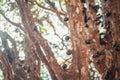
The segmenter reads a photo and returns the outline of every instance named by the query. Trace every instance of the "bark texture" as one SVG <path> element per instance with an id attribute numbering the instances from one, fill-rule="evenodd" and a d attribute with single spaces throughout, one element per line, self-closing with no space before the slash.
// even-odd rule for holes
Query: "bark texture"
<path id="1" fill-rule="evenodd" d="M 40 67 L 41 61 L 45 65 L 51 76 L 52 80 L 94 80 L 94 76 L 90 77 L 91 69 L 91 64 L 95 64 L 94 65 L 96 71 L 93 72 L 97 72 L 100 74 L 99 79 L 104 80 L 119 80 L 120 78 L 120 57 L 120 26 L 119 21 L 120 23 L 120 0 L 101 0 L 101 7 L 103 20 L 100 24 L 105 30 L 105 32 L 103 33 L 104 37 L 103 41 L 104 39 L 105 44 L 101 44 L 101 38 L 101 33 L 98 32 L 98 27 L 96 19 L 98 18 L 98 16 L 95 8 L 96 4 L 95 0 L 85 0 L 85 4 L 83 0 L 65 0 L 65 1 L 67 12 L 62 11 L 64 10 L 59 11 L 51 2 L 50 0 L 45 0 L 46 3 L 49 4 L 50 8 L 47 8 L 43 6 L 36 1 L 25 2 L 24 0 L 16 0 L 17 6 L 18 8 L 19 6 L 19 11 L 21 18 L 21 24 L 18 24 L 10 21 L 5 15 L 6 14 L 1 13 L 4 18 L 9 22 L 14 25 L 20 28 L 25 34 L 25 36 L 23 44 L 24 52 L 26 56 L 25 60 L 21 62 L 18 58 L 18 54 L 17 47 L 15 42 L 7 33 L 0 31 L 0 35 L 4 49 L 4 51 L 0 51 L 0 66 L 3 71 L 5 79 L 6 80 L 42 80 L 41 76 L 40 75 Z M 39 7 L 52 12 L 56 14 L 62 23 L 68 28 L 70 36 L 70 38 L 72 46 L 72 60 L 69 69 L 63 69 L 58 63 L 53 51 L 51 49 L 47 40 L 43 38 L 41 32 L 37 31 L 34 30 L 36 20 L 37 19 L 33 18 L 33 14 L 30 9 L 32 9 L 30 5 L 34 5 L 35 2 Z M 52 27 L 53 28 L 56 35 L 57 35 L 56 31 L 53 24 L 50 21 L 47 15 L 47 18 L 44 18 Z M 7 38 L 14 45 L 11 49 L 9 45 L 8 46 Z M 68 21 L 65 22 L 61 16 L 67 17 Z M 87 7 L 84 6 L 87 5 Z M 87 22 L 86 20 L 87 17 Z M 96 55 L 99 54 L 101 55 Z"/>

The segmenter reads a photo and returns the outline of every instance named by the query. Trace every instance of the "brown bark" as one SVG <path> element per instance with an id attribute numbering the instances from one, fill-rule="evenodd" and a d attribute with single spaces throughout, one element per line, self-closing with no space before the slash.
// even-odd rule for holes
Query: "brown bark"
<path id="1" fill-rule="evenodd" d="M 110 29 L 108 31 L 106 24 L 105 27 L 107 29 L 107 33 L 109 31 L 111 31 L 111 35 L 106 38 L 108 39 L 106 39 L 108 43 L 108 45 L 106 47 L 106 60 L 105 58 L 106 62 L 107 63 L 109 64 L 108 67 L 109 69 L 111 66 L 115 66 L 114 67 L 113 71 L 114 70 L 112 74 L 114 75 L 112 75 L 114 80 L 118 80 L 120 75 L 119 69 L 120 67 L 119 67 L 120 65 L 119 60 L 120 60 L 119 56 L 120 56 L 119 54 L 120 52 L 115 50 L 115 48 L 113 47 L 115 44 L 119 45 L 120 41 L 120 36 L 119 38 L 120 34 L 120 29 L 119 20 L 120 14 L 119 16 L 120 10 L 120 2 L 119 4 L 120 0 L 112 0 L 108 1 L 105 1 L 107 2 L 102 4 L 103 6 L 103 14 L 110 13 L 112 14 L 109 16 L 104 15 L 104 22 L 105 24 L 108 20 L 110 23 L 110 27 L 109 25 Z M 112 58 L 111 59 L 107 58 L 109 57 L 110 54 Z M 109 59 L 110 63 L 108 63 L 108 59 Z"/>
<path id="2" fill-rule="evenodd" d="M 71 71 L 72 69 L 71 73 L 75 75 L 71 77 L 73 80 L 75 79 L 76 80 L 87 80 L 88 78 L 88 66 L 89 62 L 88 64 L 89 59 L 88 54 L 89 54 L 88 52 L 89 48 L 88 50 L 86 43 L 85 45 L 85 40 L 89 38 L 87 35 L 87 30 L 84 26 L 84 21 L 83 21 L 84 19 L 82 11 L 83 4 L 78 0 L 69 0 L 71 1 L 66 0 L 67 8 L 67 10 L 69 18 L 69 25 L 68 29 L 70 30 L 70 35 L 72 36 L 71 38 L 72 42 L 73 54 L 72 66 L 70 67 L 72 68 Z"/>
<path id="3" fill-rule="evenodd" d="M 46 0 L 46 3 L 50 5 L 50 9 L 43 6 L 36 2 L 38 6 L 51 11 L 55 13 L 63 24 L 66 25 L 69 30 L 71 42 L 72 44 L 72 64 L 71 64 L 69 69 L 66 70 L 62 69 L 60 65 L 58 64 L 53 52 L 48 44 L 47 40 L 45 40 L 42 36 L 40 32 L 34 30 L 35 22 L 32 12 L 30 10 L 29 4 L 27 4 L 22 0 L 16 0 L 17 3 L 19 8 L 23 25 L 23 27 L 19 26 L 26 34 L 24 45 L 24 49 L 26 57 L 25 63 L 21 63 L 16 57 L 13 64 L 9 64 L 8 60 L 1 54 L 1 61 L 5 62 L 6 63 L 2 65 L 6 68 L 3 70 L 5 73 L 5 80 L 16 80 L 42 80 L 40 76 L 39 77 L 40 71 L 39 73 L 40 69 L 40 60 L 44 63 L 49 72 L 52 79 L 53 80 L 87 80 L 89 79 L 89 75 L 90 69 L 87 67 L 93 62 L 96 69 L 102 77 L 103 80 L 118 80 L 120 75 L 120 63 L 119 61 L 120 51 L 116 51 L 116 45 L 114 44 L 120 45 L 120 27 L 119 23 L 120 19 L 120 0 L 107 0 L 106 2 L 102 2 L 103 20 L 103 27 L 106 29 L 105 36 L 106 45 L 100 45 L 100 34 L 96 31 L 98 31 L 98 25 L 96 25 L 96 23 L 95 19 L 97 18 L 96 13 L 92 6 L 95 6 L 95 0 L 86 0 L 86 4 L 88 5 L 86 13 L 87 17 L 91 17 L 89 21 L 85 23 L 84 19 L 85 17 L 83 13 L 83 9 L 84 5 L 80 0 L 65 0 L 66 4 L 67 14 L 63 14 L 65 13 L 63 12 L 58 11 L 56 7 L 51 5 L 51 4 L 50 0 Z M 97 51 L 103 52 L 104 53 L 100 57 L 94 58 L 93 57 Z M 110 21 L 110 27 L 109 31 L 113 32 L 109 35 L 107 35 L 108 27 L 107 29 L 108 23 L 106 26 L 106 22 Z M 70 19 L 66 22 L 63 21 L 61 15 L 67 16 Z M 7 49 L 9 49 L 14 53 L 18 53 L 16 49 L 11 49 L 7 45 Z M 7 21 L 11 22 L 12 24 L 19 25 L 17 24 L 12 22 L 2 14 Z M 86 40 L 90 40 L 92 44 L 86 44 Z M 106 17 L 106 13 L 107 13 L 109 12 L 112 14 L 108 17 Z M 15 74 L 13 77 L 12 73 L 12 69 L 13 70 Z M 18 65 L 21 65 L 25 67 L 18 67 Z M 52 23 L 48 20 L 45 20 L 49 23 Z M 29 68 L 30 72 L 26 72 Z M 7 74 L 6 70 L 10 70 Z M 28 68 L 26 70 L 22 69 L 24 68 Z M 108 72 L 109 71 L 112 73 L 108 74 Z M 18 57 L 18 55 L 13 55 Z M 28 76 L 29 74 L 29 79 L 27 78 Z M 12 65 L 12 68 L 9 66 Z M 84 25 L 88 25 L 87 27 Z M 99 61 L 99 63 L 96 62 Z M 38 63 L 35 62 L 37 61 Z M 107 77 L 110 76 L 109 78 Z"/>
<path id="4" fill-rule="evenodd" d="M 47 50 L 46 51 L 46 55 L 47 55 L 45 58 L 45 56 L 42 51 L 40 47 L 45 47 L 43 46 L 45 45 L 49 45 L 46 43 L 45 39 L 44 41 L 43 38 L 38 34 L 40 33 L 36 33 L 33 29 L 35 25 L 34 22 L 34 20 L 30 11 L 29 7 L 22 1 L 17 0 L 18 5 L 20 9 L 21 16 L 23 24 L 26 29 L 29 36 L 32 42 L 32 48 L 35 53 L 35 55 L 39 57 L 46 66 L 48 69 L 51 76 L 53 80 L 56 80 L 56 76 L 56 75 L 60 75 L 58 76 L 57 77 L 60 78 L 62 80 L 63 78 L 63 74 L 61 73 L 61 69 L 60 65 L 57 65 L 59 64 L 55 61 L 57 60 L 55 59 L 53 54 L 50 48 L 48 47 L 50 46 L 48 46 L 45 48 L 43 49 L 49 49 Z M 49 62 L 47 61 L 48 58 Z M 42 45 L 39 45 L 40 44 Z M 47 57 L 47 59 L 46 58 Z"/>
<path id="5" fill-rule="evenodd" d="M 0 51 L 0 60 L 2 61 L 1 65 L 2 64 L 3 73 L 4 77 L 5 80 L 13 80 L 12 71 L 11 67 L 5 55 L 3 55 L 5 54 Z"/>

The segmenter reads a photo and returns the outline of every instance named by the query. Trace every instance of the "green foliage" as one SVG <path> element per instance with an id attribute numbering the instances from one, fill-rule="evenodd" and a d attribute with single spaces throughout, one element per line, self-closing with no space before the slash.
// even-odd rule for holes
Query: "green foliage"
<path id="1" fill-rule="evenodd" d="M 4 4 L 6 1 L 7 0 L 0 0 L 0 5 Z"/>
<path id="2" fill-rule="evenodd" d="M 4 80 L 3 72 L 2 72 L 0 68 L 0 80 Z"/>
<path id="3" fill-rule="evenodd" d="M 44 26 L 40 25 L 39 29 L 40 27 L 40 32 L 43 33 L 47 32 L 47 30 Z"/>
<path id="4" fill-rule="evenodd" d="M 56 0 L 50 0 L 53 2 L 58 1 Z"/>

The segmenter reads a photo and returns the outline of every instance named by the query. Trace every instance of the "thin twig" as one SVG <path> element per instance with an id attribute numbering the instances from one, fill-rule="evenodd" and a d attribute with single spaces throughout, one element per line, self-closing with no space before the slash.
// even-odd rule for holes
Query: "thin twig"
<path id="1" fill-rule="evenodd" d="M 16 23 L 12 21 L 8 18 L 6 17 L 4 13 L 0 10 L 0 14 L 10 23 L 15 26 L 18 27 L 25 32 L 25 30 L 21 25 L 20 23 Z"/>

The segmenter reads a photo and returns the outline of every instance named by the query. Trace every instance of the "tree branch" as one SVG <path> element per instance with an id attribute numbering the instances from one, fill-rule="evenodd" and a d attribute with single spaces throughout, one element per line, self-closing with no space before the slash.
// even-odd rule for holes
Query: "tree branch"
<path id="1" fill-rule="evenodd" d="M 40 7 L 46 10 L 59 14 L 65 16 L 65 14 L 61 12 L 60 13 L 57 9 L 56 11 L 55 8 L 47 8 L 43 6 L 36 1 L 34 2 Z"/>
<path id="2" fill-rule="evenodd" d="M 0 10 L 0 14 L 10 23 L 15 26 L 18 27 L 25 32 L 26 32 L 24 28 L 22 27 L 20 23 L 16 23 L 12 21 L 8 18 L 7 18 L 3 12 L 1 11 L 3 10 Z"/>
<path id="3" fill-rule="evenodd" d="M 7 80 L 13 80 L 12 70 L 10 65 L 3 52 L 0 50 L 0 59 L 2 63 L 2 67 L 5 67 L 3 69 L 4 75 L 4 79 Z"/>
<path id="4" fill-rule="evenodd" d="M 61 0 L 59 0 L 59 4 L 62 12 L 63 11 L 64 11 L 61 4 Z"/>
<path id="5" fill-rule="evenodd" d="M 63 40 L 57 33 L 55 27 L 52 22 L 51 22 L 48 18 L 47 21 L 51 27 L 52 27 L 55 34 L 62 42 L 63 46 L 65 46 L 66 50 L 67 50 L 67 46 L 65 44 Z"/>

